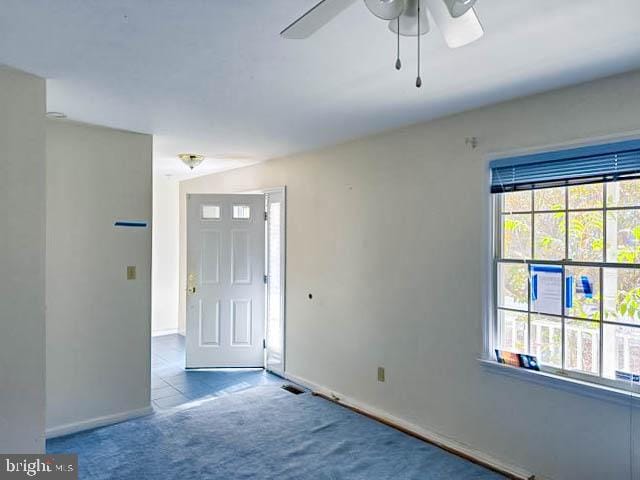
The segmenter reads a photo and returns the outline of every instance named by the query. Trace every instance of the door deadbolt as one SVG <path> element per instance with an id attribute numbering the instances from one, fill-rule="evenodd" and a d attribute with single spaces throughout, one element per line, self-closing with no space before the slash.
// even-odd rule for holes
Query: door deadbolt
<path id="1" fill-rule="evenodd" d="M 196 274 L 192 273 L 191 272 L 188 276 L 187 294 L 192 295 L 196 294 L 197 285 L 197 281 Z"/>

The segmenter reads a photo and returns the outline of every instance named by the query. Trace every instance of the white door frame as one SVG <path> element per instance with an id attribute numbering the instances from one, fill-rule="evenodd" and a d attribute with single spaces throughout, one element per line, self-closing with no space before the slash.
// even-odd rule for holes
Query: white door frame
<path id="1" fill-rule="evenodd" d="M 286 186 L 281 186 L 277 187 L 273 187 L 248 191 L 236 192 L 238 194 L 264 194 L 265 196 L 271 193 L 281 193 L 283 201 L 282 212 L 282 231 L 281 264 L 281 301 L 282 323 L 282 372 L 275 372 L 275 373 L 284 375 L 286 371 L 286 359 L 287 355 L 286 342 L 286 319 L 287 315 L 286 302 L 286 276 L 287 254 L 287 201 Z M 264 321 L 266 334 L 268 309 L 266 295 L 266 284 L 265 287 L 265 312 Z M 267 231 L 269 219 L 265 224 L 265 238 L 267 241 L 265 244 L 268 249 L 268 238 Z M 265 348 L 264 366 L 266 369 L 266 350 Z M 206 193 L 216 194 L 221 192 L 208 192 Z M 188 302 L 185 302 L 185 308 L 188 308 Z M 265 198 L 265 210 L 266 208 L 266 196 Z M 187 313 L 185 310 L 185 319 Z M 264 253 L 268 254 L 268 251 Z"/>
<path id="2" fill-rule="evenodd" d="M 281 301 L 282 323 L 282 372 L 273 372 L 283 376 L 286 371 L 286 276 L 287 254 L 287 191 L 285 186 L 272 187 L 240 192 L 243 194 L 265 194 L 267 197 L 269 193 L 282 193 L 282 235 L 281 258 Z M 267 323 L 269 310 L 268 306 L 267 291 L 265 285 L 265 334 L 267 331 Z M 265 224 L 265 235 L 266 239 L 265 246 L 268 249 L 268 234 L 269 218 Z M 268 250 L 265 253 L 265 262 L 268 261 Z M 267 367 L 266 362 L 266 348 L 265 351 L 265 368 Z M 265 265 L 265 270 L 268 276 L 267 265 Z M 266 197 L 265 198 L 265 210 L 266 208 Z"/>

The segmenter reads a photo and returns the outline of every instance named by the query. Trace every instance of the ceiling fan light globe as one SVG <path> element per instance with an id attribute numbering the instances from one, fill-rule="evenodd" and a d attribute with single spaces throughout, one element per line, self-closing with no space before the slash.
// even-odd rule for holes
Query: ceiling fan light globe
<path id="1" fill-rule="evenodd" d="M 418 21 L 418 0 L 406 0 L 406 9 L 398 19 L 389 21 L 389 29 L 394 33 L 402 35 L 400 36 L 413 37 L 418 36 L 418 23 L 420 26 L 420 35 L 424 35 L 428 33 L 430 28 L 429 25 L 428 11 L 426 2 L 421 0 L 420 13 L 420 21 Z"/>
<path id="2" fill-rule="evenodd" d="M 364 0 L 368 9 L 377 17 L 384 20 L 391 20 L 396 19 L 405 11 L 406 5 L 406 0 Z"/>
<path id="3" fill-rule="evenodd" d="M 463 15 L 472 8 L 475 4 L 477 0 L 444 0 L 445 3 L 450 13 L 453 18 L 457 18 Z"/>

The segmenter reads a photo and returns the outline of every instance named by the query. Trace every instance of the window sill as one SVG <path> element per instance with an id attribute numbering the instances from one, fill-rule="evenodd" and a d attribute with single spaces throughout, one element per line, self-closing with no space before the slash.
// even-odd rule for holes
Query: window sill
<path id="1" fill-rule="evenodd" d="M 542 371 L 536 371 L 519 368 L 499 363 L 494 360 L 481 359 L 478 360 L 482 366 L 492 373 L 497 374 L 505 375 L 544 386 L 562 390 L 572 393 L 619 404 L 628 407 L 640 408 L 640 393 L 629 391 L 576 379 Z"/>

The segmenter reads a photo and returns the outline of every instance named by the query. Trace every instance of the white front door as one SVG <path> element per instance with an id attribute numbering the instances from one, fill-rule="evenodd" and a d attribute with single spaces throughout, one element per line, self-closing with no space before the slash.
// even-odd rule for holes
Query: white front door
<path id="1" fill-rule="evenodd" d="M 265 287 L 264 282 L 265 258 L 265 195 L 239 195 L 189 194 L 187 201 L 187 274 L 186 368 L 238 367 L 264 367 L 265 306 Z"/>

